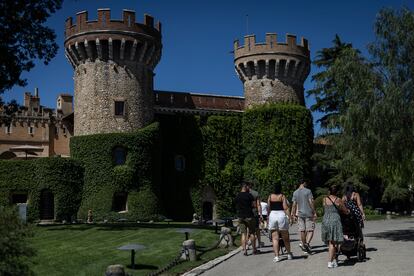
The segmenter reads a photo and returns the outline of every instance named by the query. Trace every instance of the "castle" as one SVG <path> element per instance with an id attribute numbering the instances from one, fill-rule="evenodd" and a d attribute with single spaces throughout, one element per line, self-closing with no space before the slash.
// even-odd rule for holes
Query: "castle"
<path id="1" fill-rule="evenodd" d="M 153 17 L 145 14 L 143 23 L 136 23 L 135 11 L 123 10 L 122 20 L 113 20 L 109 9 L 98 9 L 97 20 L 89 20 L 87 11 L 77 13 L 75 21 L 68 17 L 65 26 L 65 54 L 74 70 L 74 113 L 70 96 L 62 95 L 58 98 L 56 111 L 40 107 L 38 95 L 25 94 L 26 109 L 10 117 L 11 123 L 7 124 L 3 121 L 4 133 L 0 134 L 0 155 L 5 159 L 16 156 L 9 153 L 9 145 L 34 144 L 27 138 L 17 143 L 10 128 L 18 129 L 33 126 L 45 128 L 41 141 L 36 143 L 45 149 L 41 156 L 69 156 L 84 163 L 83 193 L 78 216 L 84 217 L 88 209 L 96 210 L 103 217 L 109 217 L 108 213 L 127 214 L 144 208 L 138 200 L 151 198 L 158 202 L 152 207 L 172 218 L 188 218 L 195 210 L 201 212 L 204 220 L 224 215 L 218 211 L 220 183 L 215 184 L 208 180 L 201 186 L 196 186 L 210 173 L 207 165 L 209 158 L 207 132 L 202 128 L 215 118 L 235 124 L 240 128 L 244 111 L 279 103 L 306 112 L 303 84 L 310 71 L 310 55 L 307 39 L 302 39 L 299 45 L 294 35 L 286 35 L 286 42 L 278 42 L 276 34 L 268 33 L 264 43 L 256 43 L 254 35 L 245 36 L 243 46 L 238 41 L 234 41 L 234 57 L 235 69 L 244 87 L 244 97 L 238 97 L 153 90 L 153 71 L 162 56 L 161 22 L 155 23 Z M 240 169 L 247 161 L 222 148 L 213 158 L 218 170 L 223 170 L 231 161 Z M 139 130 L 152 139 L 151 146 L 142 140 Z M 103 153 L 107 155 L 100 168 L 95 167 Z M 231 183 L 234 192 L 241 175 Z M 171 207 L 170 202 L 178 202 L 183 206 Z M 241 135 L 236 142 L 237 147 L 242 147 Z M 307 168 L 296 168 L 298 176 Z M 312 133 L 311 127 L 305 127 L 307 133 Z M 102 200 L 110 202 L 105 205 L 98 204 Z M 103 181 L 98 188 L 97 178 Z M 149 159 L 145 162 L 141 160 L 142 156 Z M 176 199 L 169 198 L 173 193 Z M 69 154 L 69 139 L 71 143 Z M 40 133 L 36 128 L 35 134 Z"/>

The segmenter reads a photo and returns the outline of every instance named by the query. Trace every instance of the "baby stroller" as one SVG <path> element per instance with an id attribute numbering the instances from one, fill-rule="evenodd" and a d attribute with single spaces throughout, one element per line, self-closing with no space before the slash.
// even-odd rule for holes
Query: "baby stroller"
<path id="1" fill-rule="evenodd" d="M 342 254 L 348 257 L 348 260 L 352 256 L 357 256 L 358 260 L 362 262 L 366 259 L 366 248 L 363 242 L 363 237 L 362 230 L 355 216 L 351 213 L 347 215 L 341 215 L 341 219 L 344 237 L 344 241 L 340 248 Z"/>

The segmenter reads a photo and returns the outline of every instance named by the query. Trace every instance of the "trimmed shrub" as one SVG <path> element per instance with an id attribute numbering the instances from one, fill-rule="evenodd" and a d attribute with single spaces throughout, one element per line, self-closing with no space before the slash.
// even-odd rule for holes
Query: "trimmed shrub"
<path id="1" fill-rule="evenodd" d="M 290 198 L 300 178 L 309 178 L 311 167 L 311 160 L 313 141 L 313 132 L 312 117 L 310 111 L 303 106 L 287 104 L 270 104 L 246 110 L 243 117 L 243 147 L 245 155 L 244 166 L 244 177 L 256 183 L 256 188 L 264 198 L 273 190 L 273 186 L 275 182 L 280 181 L 283 185 L 283 191 Z"/>
<path id="2" fill-rule="evenodd" d="M 114 220 L 125 218 L 131 220 L 148 220 L 157 217 L 159 213 L 159 196 L 158 192 L 159 182 L 153 181 L 159 178 L 154 175 L 159 175 L 159 157 L 158 153 L 159 139 L 159 123 L 154 123 L 135 132 L 127 133 L 120 133 L 100 134 L 72 137 L 70 143 L 72 157 L 82 163 L 85 169 L 85 175 L 81 206 L 77 215 L 86 221 L 88 210 L 92 210 L 93 216 L 96 221 L 105 220 Z M 116 199 L 116 194 L 125 194 L 126 204 L 121 203 L 127 210 L 118 210 Z M 144 209 L 142 201 L 145 197 L 147 204 Z"/>
<path id="3" fill-rule="evenodd" d="M 79 163 L 72 159 L 58 158 L 42 158 L 34 160 L 0 160 L 0 205 L 8 205 L 12 203 L 12 197 L 14 193 L 27 193 L 28 203 L 28 220 L 32 221 L 40 219 L 40 206 L 41 202 L 40 198 L 42 190 L 47 189 L 53 193 L 54 199 L 54 218 L 57 220 L 69 220 L 75 216 L 80 204 L 83 181 L 83 169 Z"/>
<path id="4" fill-rule="evenodd" d="M 35 256 L 35 251 L 29 245 L 28 238 L 34 235 L 27 225 L 23 225 L 16 211 L 11 208 L 5 208 L 4 206 L 0 206 L 0 275 L 10 276 L 17 275 L 35 275 L 30 268 L 32 264 L 31 257 Z"/>

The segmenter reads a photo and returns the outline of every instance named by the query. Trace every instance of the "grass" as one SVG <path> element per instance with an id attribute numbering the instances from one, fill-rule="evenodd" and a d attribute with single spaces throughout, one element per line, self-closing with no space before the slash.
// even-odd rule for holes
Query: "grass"
<path id="1" fill-rule="evenodd" d="M 135 276 L 144 275 L 158 270 L 166 265 L 178 255 L 185 235 L 177 232 L 178 227 L 193 227 L 189 225 L 169 225 L 163 224 L 131 225 L 125 224 L 109 225 L 63 225 L 35 227 L 34 231 L 35 235 L 31 240 L 31 244 L 37 251 L 33 269 L 37 275 L 61 276 L 66 275 L 90 276 L 103 275 L 108 265 L 115 264 L 121 264 L 125 267 L 130 264 L 130 251 L 121 251 L 116 248 L 129 243 L 136 243 L 143 244 L 147 248 L 136 253 L 135 262 L 138 266 L 136 270 L 127 269 L 128 273 Z M 190 233 L 190 238 L 195 240 L 197 246 L 211 247 L 220 237 L 211 229 L 194 228 L 194 232 Z M 192 262 L 184 262 L 167 273 L 173 275 L 191 268 L 218 256 L 225 254 L 230 250 L 224 249 L 217 249 L 201 255 L 200 261 Z"/>

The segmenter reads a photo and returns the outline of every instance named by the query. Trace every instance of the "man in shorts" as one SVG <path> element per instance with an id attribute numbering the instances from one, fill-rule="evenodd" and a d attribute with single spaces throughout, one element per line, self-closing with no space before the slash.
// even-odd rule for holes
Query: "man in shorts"
<path id="1" fill-rule="evenodd" d="M 307 187 L 307 182 L 301 179 L 299 188 L 293 193 L 292 203 L 293 202 L 292 208 L 291 215 L 298 223 L 298 228 L 300 232 L 301 236 L 301 242 L 299 245 L 304 252 L 309 254 L 311 253 L 311 249 L 309 244 L 313 236 L 315 226 L 316 212 L 314 206 L 314 202 L 312 193 Z"/>
<path id="2" fill-rule="evenodd" d="M 241 190 L 235 199 L 235 204 L 239 220 L 239 224 L 241 233 L 241 242 L 243 250 L 245 256 L 247 256 L 247 240 L 250 238 L 253 249 L 253 254 L 257 254 L 255 234 L 256 230 L 256 224 L 254 216 L 252 209 L 255 204 L 255 201 L 253 197 L 250 193 L 247 183 L 243 183 L 241 189 Z"/>

